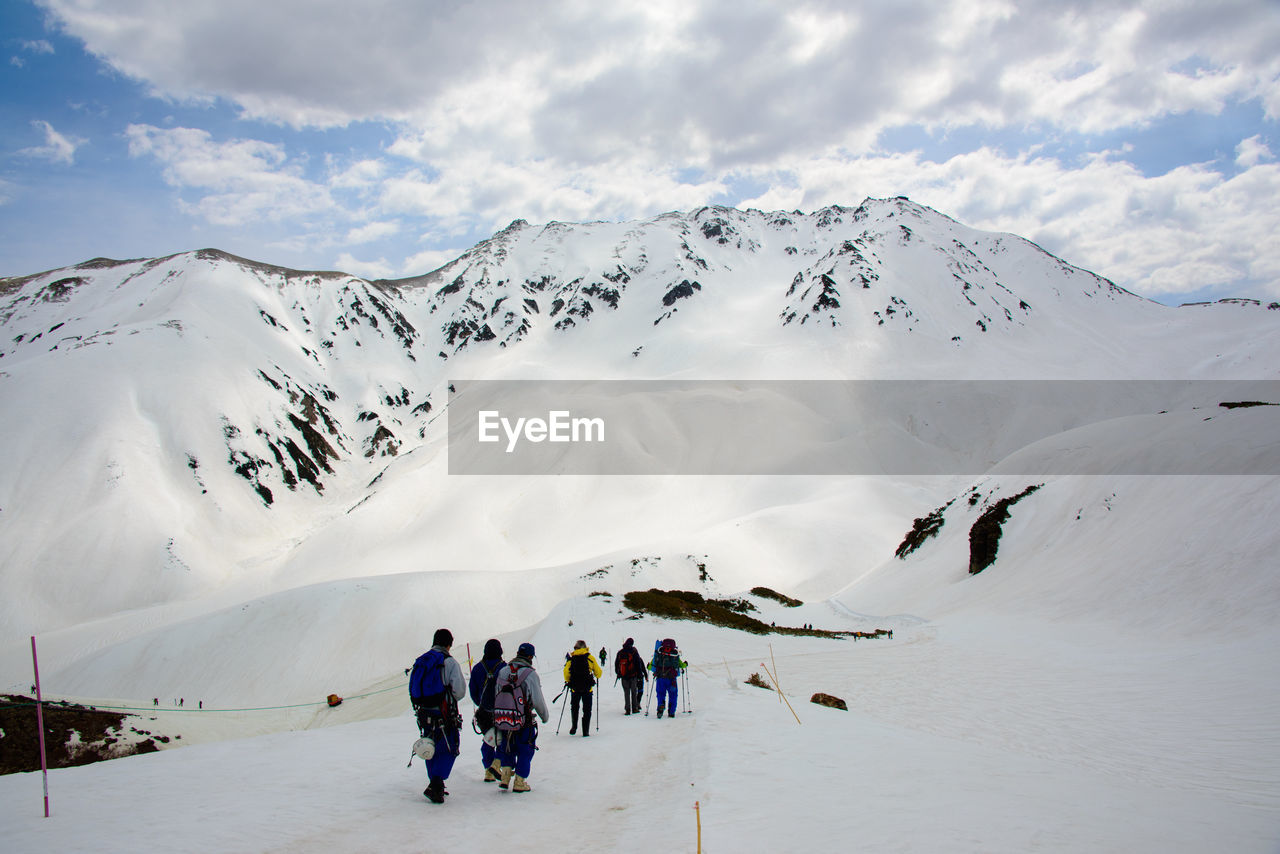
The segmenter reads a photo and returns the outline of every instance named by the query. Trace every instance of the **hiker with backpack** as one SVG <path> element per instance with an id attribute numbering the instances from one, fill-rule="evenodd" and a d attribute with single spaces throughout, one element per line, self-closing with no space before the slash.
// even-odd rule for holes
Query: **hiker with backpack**
<path id="1" fill-rule="evenodd" d="M 545 724 L 549 719 L 549 710 L 542 691 L 539 677 L 532 664 L 535 653 L 534 645 L 527 642 L 519 646 L 516 657 L 507 665 L 499 669 L 495 682 L 495 697 L 492 711 L 496 738 L 495 744 L 500 770 L 499 789 L 520 793 L 532 791 L 528 781 L 538 733 L 536 716 Z"/>
<path id="2" fill-rule="evenodd" d="M 663 718 L 664 707 L 668 710 L 670 719 L 677 715 L 678 682 L 679 676 L 687 667 L 687 663 L 682 660 L 674 639 L 668 638 L 662 640 L 655 652 L 649 667 L 655 677 L 654 685 L 658 698 L 657 719 Z"/>
<path id="3" fill-rule="evenodd" d="M 482 763 L 485 768 L 484 783 L 499 780 L 500 764 L 496 756 L 493 711 L 497 671 L 506 665 L 501 644 L 496 638 L 486 641 L 482 660 L 473 667 L 470 675 L 469 692 L 474 705 L 473 728 L 482 737 L 481 752 Z"/>
<path id="4" fill-rule="evenodd" d="M 621 649 L 615 654 L 615 675 L 621 681 L 624 692 L 624 715 L 630 715 L 639 711 L 648 676 L 642 657 L 634 645 L 634 639 L 628 638 Z"/>
<path id="5" fill-rule="evenodd" d="M 565 684 L 571 692 L 571 735 L 576 734 L 581 710 L 583 725 L 583 737 L 589 735 L 593 701 L 592 696 L 593 687 L 603 674 L 601 667 L 589 650 L 584 640 L 578 640 L 568 658 L 564 667 L 564 676 Z"/>
<path id="6" fill-rule="evenodd" d="M 429 783 L 423 794 L 430 802 L 442 804 L 447 793 L 444 786 L 459 751 L 462 720 L 457 704 L 468 692 L 460 665 L 449 653 L 454 639 L 449 629 L 441 628 L 434 632 L 432 648 L 418 658 L 411 669 L 409 688 L 411 700 L 424 745 L 421 755 L 426 761 Z"/>

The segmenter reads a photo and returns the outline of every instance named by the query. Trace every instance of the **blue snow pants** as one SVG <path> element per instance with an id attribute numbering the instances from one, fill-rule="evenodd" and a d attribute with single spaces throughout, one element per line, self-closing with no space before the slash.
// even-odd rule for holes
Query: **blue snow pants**
<path id="1" fill-rule="evenodd" d="M 425 737 L 431 737 L 434 744 L 434 753 L 432 759 L 426 761 L 429 778 L 448 779 L 460 748 L 460 730 L 443 727 L 440 717 L 423 710 L 418 710 L 416 717 L 420 732 Z"/>
<path id="2" fill-rule="evenodd" d="M 498 731 L 497 742 L 497 755 L 503 767 L 513 767 L 515 776 L 528 779 L 531 768 L 531 763 L 536 747 L 537 729 L 536 725 L 529 725 L 515 732 Z"/>
<path id="3" fill-rule="evenodd" d="M 672 716 L 676 715 L 678 692 L 678 678 L 660 677 L 655 680 L 655 691 L 657 695 L 657 709 L 660 714 L 665 707 L 669 709 Z"/>

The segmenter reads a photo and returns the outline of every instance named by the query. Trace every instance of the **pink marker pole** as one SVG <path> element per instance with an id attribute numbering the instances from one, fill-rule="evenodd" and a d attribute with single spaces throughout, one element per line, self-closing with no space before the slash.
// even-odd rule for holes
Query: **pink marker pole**
<path id="1" fill-rule="evenodd" d="M 50 817 L 45 737 L 42 707 L 42 699 L 39 675 L 35 636 L 31 636 L 31 642 L 36 691 L 36 705 L 40 755 L 43 784 L 44 814 L 46 818 Z"/>

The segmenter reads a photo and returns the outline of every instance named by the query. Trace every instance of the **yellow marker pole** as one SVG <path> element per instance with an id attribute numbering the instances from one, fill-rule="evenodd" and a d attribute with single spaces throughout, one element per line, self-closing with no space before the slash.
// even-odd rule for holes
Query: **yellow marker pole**
<path id="1" fill-rule="evenodd" d="M 36 637 L 30 636 L 35 684 L 38 739 L 43 785 L 44 817 L 50 818 L 49 803 L 47 756 L 43 715 L 43 706 L 37 654 Z"/>
<path id="2" fill-rule="evenodd" d="M 697 852 L 700 854 L 701 850 L 701 835 L 700 812 L 700 803 L 695 800 L 695 812 L 697 828 Z"/>

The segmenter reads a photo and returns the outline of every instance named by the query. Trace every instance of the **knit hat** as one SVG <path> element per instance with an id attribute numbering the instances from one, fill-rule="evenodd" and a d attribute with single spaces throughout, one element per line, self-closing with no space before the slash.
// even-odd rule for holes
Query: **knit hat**
<path id="1" fill-rule="evenodd" d="M 504 653 L 500 642 L 496 639 L 489 639 L 484 646 L 483 658 L 488 659 L 500 659 Z"/>
<path id="2" fill-rule="evenodd" d="M 634 645 L 634 638 L 627 638 L 623 645 L 624 648 L 631 647 Z"/>
<path id="3" fill-rule="evenodd" d="M 533 644 L 526 642 L 518 646 L 517 656 L 532 659 L 535 655 L 535 648 Z"/>
<path id="4" fill-rule="evenodd" d="M 435 631 L 433 638 L 433 646 L 451 647 L 454 639 L 451 631 L 446 628 L 442 628 Z"/>

